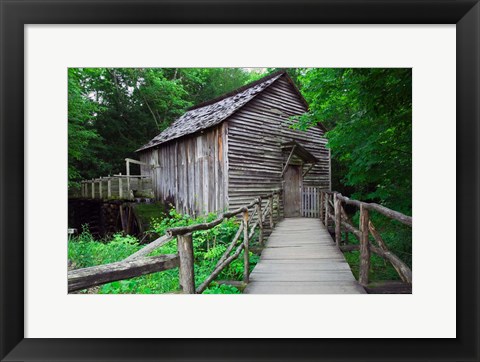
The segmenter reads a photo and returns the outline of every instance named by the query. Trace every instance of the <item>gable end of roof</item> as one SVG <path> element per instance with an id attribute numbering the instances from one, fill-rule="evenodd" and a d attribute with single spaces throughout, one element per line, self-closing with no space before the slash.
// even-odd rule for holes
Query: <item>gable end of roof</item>
<path id="1" fill-rule="evenodd" d="M 285 71 L 279 71 L 258 80 L 220 97 L 191 108 L 167 128 L 149 142 L 135 151 L 140 152 L 172 140 L 180 138 L 217 125 L 229 117 L 261 93 L 285 74 Z"/>

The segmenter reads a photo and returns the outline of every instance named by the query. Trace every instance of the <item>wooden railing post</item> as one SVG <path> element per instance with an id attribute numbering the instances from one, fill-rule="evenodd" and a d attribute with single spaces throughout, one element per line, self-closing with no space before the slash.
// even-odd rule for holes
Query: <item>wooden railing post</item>
<path id="1" fill-rule="evenodd" d="M 320 211 L 320 219 L 323 223 L 324 217 L 324 192 L 322 191 L 320 191 L 320 203 L 319 207 Z"/>
<path id="2" fill-rule="evenodd" d="M 111 180 L 110 175 L 107 182 L 107 194 L 108 198 L 111 198 L 112 194 L 111 196 Z"/>
<path id="3" fill-rule="evenodd" d="M 273 217 L 273 210 L 274 212 L 273 203 L 273 195 L 270 195 L 269 198 L 269 205 L 270 209 L 269 218 L 270 227 L 272 230 L 274 226 Z"/>
<path id="4" fill-rule="evenodd" d="M 324 202 L 325 202 L 324 209 L 325 210 L 324 215 L 324 224 L 326 228 L 328 228 L 328 224 L 329 216 L 328 218 L 329 204 L 329 194 L 327 193 L 325 193 Z"/>
<path id="5" fill-rule="evenodd" d="M 339 247 L 341 242 L 341 200 L 338 198 L 336 192 L 334 195 L 334 203 L 335 223 L 335 240 L 337 247 Z"/>
<path id="6" fill-rule="evenodd" d="M 95 184 L 93 178 L 91 182 L 92 190 L 92 199 L 96 198 L 95 197 L 95 193 L 94 188 L 95 190 Z"/>
<path id="7" fill-rule="evenodd" d="M 179 235 L 177 237 L 177 241 L 179 260 L 179 279 L 181 288 L 185 294 L 195 294 L 194 273 L 194 258 L 193 249 L 192 232 L 187 234 Z"/>
<path id="8" fill-rule="evenodd" d="M 122 199 L 123 197 L 123 187 L 121 174 L 120 172 L 119 183 L 119 198 Z"/>
<path id="9" fill-rule="evenodd" d="M 276 208 L 276 217 L 275 219 L 277 223 L 280 219 L 280 194 L 278 191 L 275 195 L 276 201 L 277 199 Z"/>
<path id="10" fill-rule="evenodd" d="M 274 215 L 274 225 L 278 223 L 279 221 L 280 200 L 279 195 L 278 193 L 274 193 L 273 197 L 275 210 Z"/>
<path id="11" fill-rule="evenodd" d="M 100 177 L 99 186 L 99 195 L 100 199 L 103 199 L 103 195 L 102 188 L 103 184 L 102 177 Z"/>
<path id="12" fill-rule="evenodd" d="M 244 235 L 244 242 L 243 240 L 244 246 L 244 275 L 243 279 L 244 283 L 248 283 L 249 281 L 249 265 L 250 267 L 249 258 L 249 236 L 248 217 L 249 219 L 248 212 L 248 208 L 247 211 L 243 211 Z"/>
<path id="13" fill-rule="evenodd" d="M 262 199 L 260 196 L 258 199 L 257 209 L 257 213 L 259 230 L 259 244 L 264 247 L 263 225 L 263 219 L 262 214 L 263 216 L 262 209 Z"/>
<path id="14" fill-rule="evenodd" d="M 126 166 L 127 184 L 127 198 L 131 199 L 130 198 L 130 192 L 131 188 L 130 179 L 130 163 L 128 157 L 126 160 Z"/>
<path id="15" fill-rule="evenodd" d="M 359 279 L 359 283 L 364 286 L 368 285 L 369 281 L 370 257 L 369 234 L 369 213 L 367 208 L 362 203 L 360 206 L 360 230 L 361 234 L 360 243 L 360 264 Z"/>

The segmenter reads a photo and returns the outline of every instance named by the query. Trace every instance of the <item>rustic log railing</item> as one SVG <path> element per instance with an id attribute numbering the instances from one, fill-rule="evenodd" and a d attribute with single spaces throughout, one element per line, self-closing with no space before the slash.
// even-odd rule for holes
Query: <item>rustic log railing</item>
<path id="1" fill-rule="evenodd" d="M 122 261 L 114 263 L 68 271 L 68 291 L 71 292 L 111 282 L 179 267 L 179 276 L 180 286 L 184 294 L 201 294 L 221 272 L 244 252 L 244 268 L 243 283 L 249 283 L 249 248 L 257 227 L 259 231 L 258 242 L 263 247 L 264 237 L 263 225 L 269 217 L 270 228 L 274 228 L 274 223 L 279 220 L 279 213 L 280 191 L 276 190 L 271 193 L 255 199 L 249 204 L 232 211 L 226 212 L 220 215 L 214 220 L 210 222 L 168 229 L 164 235 Z M 225 220 L 241 214 L 241 222 L 237 232 L 224 253 L 218 261 L 213 271 L 199 286 L 195 286 L 194 269 L 193 239 L 192 234 L 196 231 L 211 229 L 220 224 Z M 149 257 L 147 255 L 176 238 L 177 240 L 178 254 Z M 264 207 L 261 206 L 264 199 L 268 199 Z M 252 215 L 256 215 L 256 221 Z"/>
<path id="2" fill-rule="evenodd" d="M 369 282 L 370 257 L 372 252 L 380 256 L 391 263 L 397 272 L 402 281 L 412 285 L 412 270 L 401 259 L 388 249 L 386 244 L 370 219 L 369 215 L 369 211 L 375 211 L 401 223 L 408 226 L 412 227 L 412 217 L 403 214 L 374 203 L 367 203 L 350 199 L 336 192 L 325 191 L 321 191 L 320 196 L 320 201 L 323 206 L 320 211 L 320 217 L 327 229 L 331 224 L 335 231 L 335 243 L 344 252 L 356 250 L 360 250 L 360 259 L 359 282 L 362 286 L 367 286 Z M 358 228 L 354 226 L 344 209 L 343 204 L 357 206 L 360 210 L 360 218 Z M 348 245 L 348 233 L 352 233 L 359 241 L 359 245 Z M 341 238 L 342 228 L 345 233 L 346 237 L 343 244 Z M 374 245 L 370 240 L 370 235 L 372 236 L 377 245 Z"/>

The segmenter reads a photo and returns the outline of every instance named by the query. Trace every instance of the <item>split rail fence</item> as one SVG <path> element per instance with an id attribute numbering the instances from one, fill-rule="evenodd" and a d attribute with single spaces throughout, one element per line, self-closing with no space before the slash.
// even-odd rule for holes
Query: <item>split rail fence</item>
<path id="1" fill-rule="evenodd" d="M 371 221 L 369 215 L 369 211 L 375 211 L 401 223 L 410 227 L 412 226 L 412 217 L 403 214 L 374 203 L 367 203 L 350 199 L 337 192 L 321 191 L 320 196 L 321 207 L 320 218 L 328 229 L 331 220 L 335 231 L 335 241 L 337 246 L 344 252 L 356 250 L 360 250 L 360 259 L 359 282 L 362 286 L 367 286 L 369 282 L 369 274 L 371 253 L 373 252 L 391 263 L 400 277 L 405 283 L 412 284 L 412 272 L 409 266 L 402 261 L 399 257 L 389 250 L 384 240 Z M 359 227 L 355 227 L 345 211 L 343 204 L 357 206 L 360 210 Z M 352 233 L 359 241 L 358 245 L 352 244 L 348 245 L 348 233 Z M 341 231 L 345 232 L 346 238 L 342 241 Z M 370 240 L 370 234 L 376 243 L 376 246 Z"/>
<path id="2" fill-rule="evenodd" d="M 222 271 L 244 251 L 244 268 L 243 283 L 249 283 L 249 246 L 258 227 L 258 243 L 263 246 L 264 240 L 264 223 L 268 221 L 272 229 L 280 217 L 280 191 L 276 190 L 269 194 L 255 199 L 249 204 L 232 211 L 223 213 L 216 219 L 208 223 L 196 224 L 184 227 L 169 228 L 164 235 L 122 261 L 103 265 L 68 271 L 68 291 L 72 292 L 111 282 L 153 273 L 179 267 L 179 276 L 180 286 L 184 294 L 201 294 Z M 211 229 L 222 223 L 226 219 L 241 215 L 241 222 L 237 232 L 224 253 L 218 261 L 212 273 L 199 285 L 195 286 L 193 242 L 193 235 L 195 231 Z M 177 238 L 178 253 L 158 256 L 147 256 L 156 249 Z M 261 206 L 266 198 L 265 206 Z"/>

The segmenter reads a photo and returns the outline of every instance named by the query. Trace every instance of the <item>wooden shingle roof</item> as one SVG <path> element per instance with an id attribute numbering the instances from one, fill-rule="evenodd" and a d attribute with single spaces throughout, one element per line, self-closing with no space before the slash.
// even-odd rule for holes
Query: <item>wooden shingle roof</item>
<path id="1" fill-rule="evenodd" d="M 286 71 L 279 71 L 220 97 L 201 104 L 191 108 L 167 128 L 149 142 L 141 147 L 136 152 L 142 151 L 159 145 L 165 142 L 173 140 L 208 128 L 217 125 L 230 116 L 266 89 L 283 75 Z"/>

